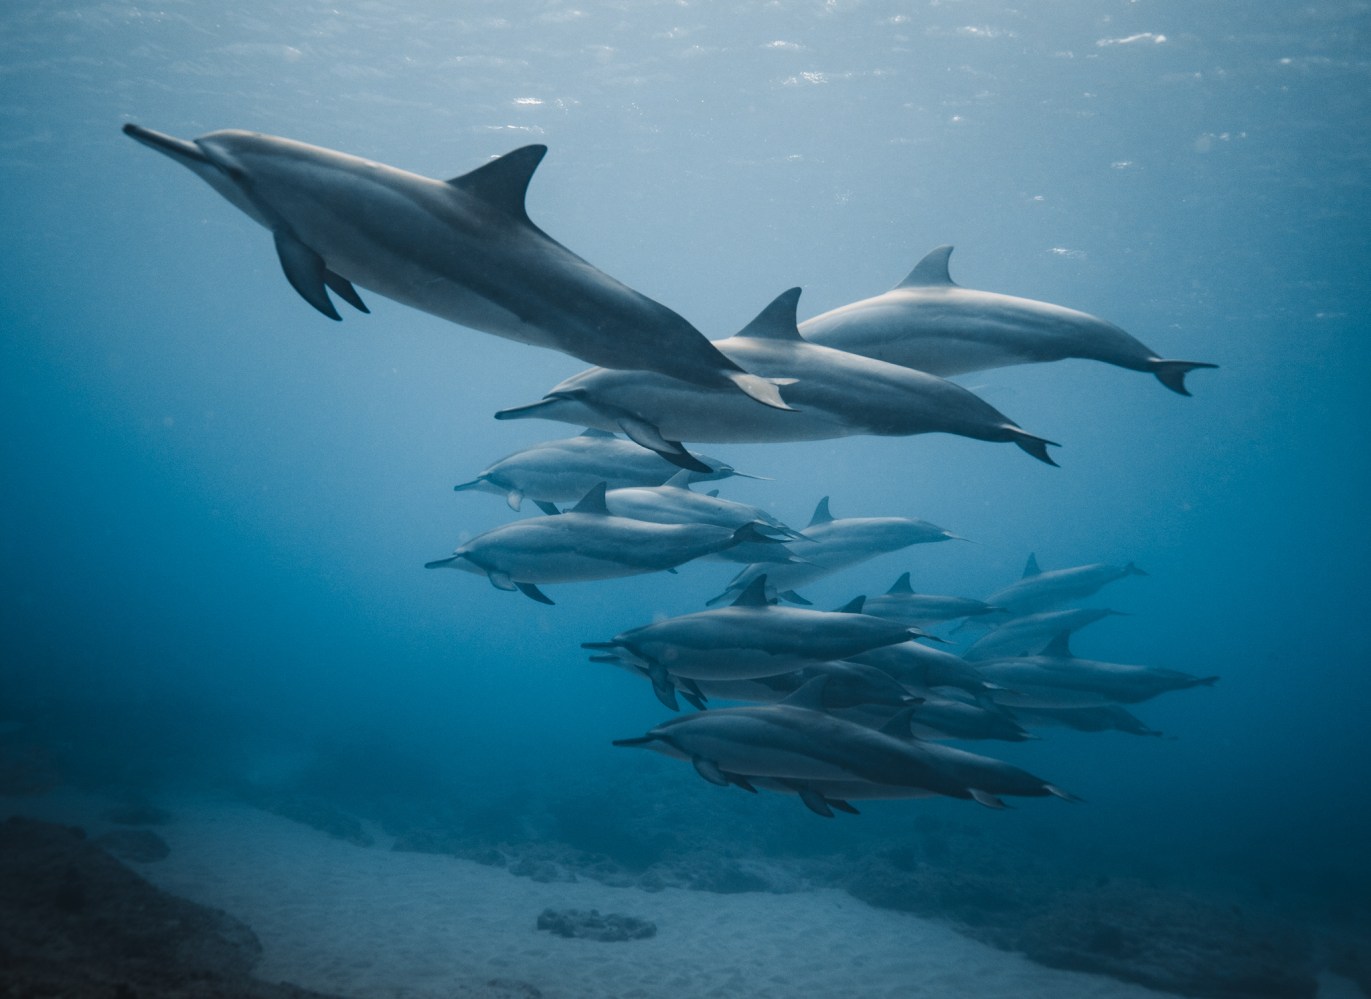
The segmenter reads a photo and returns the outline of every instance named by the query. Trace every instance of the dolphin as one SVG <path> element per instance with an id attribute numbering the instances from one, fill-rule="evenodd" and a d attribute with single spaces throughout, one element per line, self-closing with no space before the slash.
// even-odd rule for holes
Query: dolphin
<path id="1" fill-rule="evenodd" d="M 682 468 L 676 475 L 660 486 L 627 487 L 608 491 L 605 499 L 612 514 L 659 523 L 709 523 L 734 529 L 751 522 L 763 533 L 782 538 L 796 539 L 805 537 L 759 507 L 691 491 L 688 483 L 697 473 Z M 710 557 L 743 562 L 763 561 L 782 562 L 795 561 L 796 557 L 783 545 L 762 544 L 758 545 L 739 545 Z"/>
<path id="2" fill-rule="evenodd" d="M 986 660 L 1036 655 L 1064 632 L 1073 632 L 1108 616 L 1125 614 L 1116 610 L 1091 608 L 1072 609 L 1042 612 L 1012 619 L 984 635 L 973 643 L 963 655 L 966 660 L 974 663 Z"/>
<path id="3" fill-rule="evenodd" d="M 455 568 L 486 576 L 497 589 L 517 590 L 542 603 L 552 604 L 537 584 L 585 581 L 620 577 L 669 569 L 738 543 L 769 541 L 749 523 L 735 530 L 706 524 L 680 525 L 654 524 L 611 515 L 605 504 L 603 482 L 588 493 L 576 507 L 563 514 L 534 517 L 505 524 L 478 535 L 456 549 L 451 556 L 426 563 L 425 568 Z"/>
<path id="4" fill-rule="evenodd" d="M 835 519 L 830 512 L 828 497 L 823 497 L 817 505 L 808 525 L 803 529 L 804 539 L 787 543 L 787 548 L 799 561 L 781 568 L 765 564 L 752 565 L 741 571 L 728 585 L 724 592 L 708 601 L 709 606 L 720 603 L 742 592 L 759 576 L 766 575 L 769 581 L 768 596 L 777 595 L 792 602 L 804 604 L 810 602 L 796 593 L 797 589 L 839 570 L 889 552 L 918 544 L 957 539 L 957 535 L 927 521 L 911 518 L 896 517 Z"/>
<path id="5" fill-rule="evenodd" d="M 1030 555 L 1021 579 L 991 595 L 985 602 L 1004 611 L 1007 617 L 1017 617 L 1060 607 L 1073 600 L 1091 596 L 1110 583 L 1133 575 L 1144 576 L 1149 574 L 1131 562 L 1121 567 L 1099 563 L 1043 572 L 1040 568 L 1034 555 Z"/>
<path id="6" fill-rule="evenodd" d="M 1218 367 L 1206 362 L 1164 359 L 1119 327 L 1086 313 L 1043 302 L 960 287 L 951 280 L 948 265 L 953 246 L 937 246 L 891 291 L 835 309 L 801 323 L 800 332 L 809 341 L 946 377 L 1003 366 L 1081 358 L 1154 374 L 1163 385 L 1180 395 L 1190 395 L 1183 380 L 1192 369 Z"/>
<path id="7" fill-rule="evenodd" d="M 978 671 L 989 680 L 1008 690 L 995 698 L 1009 705 L 1035 706 L 1033 691 L 1041 691 L 1039 703 L 1063 692 L 1098 696 L 1105 703 L 1137 703 L 1167 692 L 1216 684 L 1218 676 L 1201 677 L 1175 670 L 1139 665 L 1112 663 L 1076 658 L 1069 648 L 1070 631 L 1061 631 L 1039 655 L 978 662 Z M 1093 706 L 1082 702 L 1078 706 Z"/>
<path id="8" fill-rule="evenodd" d="M 707 699 L 761 703 L 772 703 L 785 699 L 816 676 L 824 675 L 830 678 L 823 695 L 823 707 L 829 710 L 875 705 L 889 707 L 901 707 L 914 703 L 919 699 L 882 671 L 855 663 L 841 661 L 820 663 L 777 675 L 740 680 L 690 680 L 682 683 L 678 676 L 676 690 L 698 709 L 703 710 Z M 629 660 L 615 656 L 595 656 L 593 660 L 614 663 L 637 675 L 650 679 L 650 670 Z M 679 710 L 679 705 L 668 699 L 663 702 L 673 710 Z"/>
<path id="9" fill-rule="evenodd" d="M 866 613 L 922 628 L 960 618 L 992 614 L 999 609 L 992 603 L 961 597 L 914 593 L 910 580 L 910 572 L 902 574 L 885 594 L 867 598 L 864 609 Z"/>
<path id="10" fill-rule="evenodd" d="M 837 781 L 920 789 L 952 797 L 972 799 L 991 807 L 1004 807 L 998 795 L 1053 796 L 1076 801 L 1072 795 L 1008 763 L 908 737 L 907 708 L 880 731 L 819 711 L 825 677 L 816 677 L 783 703 L 718 709 L 669 719 L 640 737 L 613 741 L 616 746 L 643 746 L 691 762 L 703 778 L 718 785 L 736 784 L 750 789 L 752 776 L 789 780 L 806 805 L 821 815 L 832 814 L 823 808 L 825 796 L 807 788 L 809 782 Z"/>
<path id="11" fill-rule="evenodd" d="M 435 180 L 351 155 L 289 139 L 241 130 L 215 131 L 189 142 L 130 123 L 122 128 L 126 135 L 188 167 L 239 209 L 271 232 L 288 282 L 314 308 L 333 320 L 341 319 L 328 292 L 367 312 L 354 285 L 464 326 L 528 344 L 555 349 L 596 365 L 654 371 L 699 386 L 738 391 L 771 407 L 785 408 L 775 385 L 739 368 L 681 316 L 603 273 L 543 232 L 530 220 L 525 207 L 526 188 L 547 150 L 543 145 L 524 146 L 449 181 Z"/>
<path id="12" fill-rule="evenodd" d="M 696 468 L 681 441 L 760 443 L 830 439 L 854 435 L 905 436 L 939 431 L 985 441 L 1014 443 L 1036 459 L 1055 466 L 1046 449 L 1055 443 L 1026 432 L 998 410 L 963 387 L 929 374 L 805 342 L 798 333 L 794 313 L 801 289 L 793 288 L 779 296 L 737 335 L 714 344 L 739 366 L 782 383 L 784 399 L 797 411 L 789 412 L 747 404 L 735 393 L 685 384 L 652 372 L 594 368 L 562 381 L 537 402 L 495 413 L 497 419 L 545 418 L 620 432 L 683 467 Z"/>
<path id="13" fill-rule="evenodd" d="M 1022 741 L 1034 738 L 1015 719 L 1011 712 L 990 701 L 975 703 L 938 695 L 927 690 L 916 692 L 903 688 L 918 700 L 912 711 L 908 712 L 910 735 L 923 740 L 940 740 L 944 739 Z M 889 722 L 894 712 L 872 704 L 864 704 L 847 711 L 834 711 L 844 717 L 874 727 L 881 727 Z"/>
<path id="14" fill-rule="evenodd" d="M 771 605 L 765 597 L 766 577 L 759 577 L 732 605 L 666 619 L 620 633 L 608 642 L 583 643 L 583 647 L 638 665 L 647 672 L 660 699 L 669 704 L 678 680 L 743 680 L 769 676 L 848 657 L 881 646 L 903 642 L 920 634 L 903 626 L 860 613 L 861 599 L 836 612 Z"/>
<path id="15" fill-rule="evenodd" d="M 661 485 L 682 469 L 640 446 L 604 431 L 589 428 L 578 436 L 542 442 L 503 457 L 469 481 L 454 486 L 454 491 L 479 490 L 503 496 L 512 510 L 519 511 L 525 498 L 532 500 L 546 513 L 557 513 L 557 503 L 575 503 L 599 482 L 605 482 L 609 490 L 629 487 Z M 761 478 L 738 470 L 715 457 L 698 453 L 691 456 L 710 471 L 691 471 L 689 481 L 696 482 L 723 479 L 728 477 Z"/>
<path id="16" fill-rule="evenodd" d="M 1121 706 L 1116 704 L 1086 707 L 1015 707 L 1008 710 L 1022 723 L 1030 725 L 1046 724 L 1062 726 L 1085 732 L 1118 731 L 1133 735 L 1156 736 L 1164 735 L 1161 731 L 1153 729 Z"/>
<path id="17" fill-rule="evenodd" d="M 852 657 L 852 661 L 880 669 L 907 688 L 954 687 L 976 695 L 995 689 L 995 685 L 989 682 L 974 665 L 947 651 L 926 646 L 914 640 L 871 650 Z"/>

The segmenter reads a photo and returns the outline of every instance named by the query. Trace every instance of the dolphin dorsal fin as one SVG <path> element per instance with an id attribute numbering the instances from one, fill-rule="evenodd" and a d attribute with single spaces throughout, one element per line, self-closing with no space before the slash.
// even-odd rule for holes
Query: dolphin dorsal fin
<path id="1" fill-rule="evenodd" d="M 1069 644 L 1071 633 L 1070 629 L 1063 629 L 1041 650 L 1040 655 L 1046 657 L 1068 659 L 1075 658 Z"/>
<path id="2" fill-rule="evenodd" d="M 1041 574 L 1041 570 L 1037 561 L 1035 553 L 1031 553 L 1028 557 L 1023 571 L 1022 578 L 1030 578 Z"/>
<path id="3" fill-rule="evenodd" d="M 576 513 L 603 515 L 608 516 L 609 512 L 605 498 L 607 486 L 605 482 L 600 482 L 589 490 L 585 495 L 569 512 Z"/>
<path id="4" fill-rule="evenodd" d="M 896 287 L 900 288 L 935 287 L 941 286 L 956 287 L 949 274 L 948 262 L 954 247 L 950 245 L 942 245 L 929 252 Z"/>
<path id="5" fill-rule="evenodd" d="M 689 485 L 695 473 L 689 469 L 681 469 L 675 473 L 662 484 L 666 486 L 689 490 Z"/>
<path id="6" fill-rule="evenodd" d="M 808 680 L 778 703 L 801 708 L 818 711 L 825 711 L 824 695 L 829 679 L 828 674 L 821 674 Z"/>
<path id="7" fill-rule="evenodd" d="M 787 341 L 803 341 L 798 329 L 796 311 L 801 289 L 797 287 L 785 291 L 771 302 L 762 312 L 734 336 L 748 338 Z"/>
<path id="8" fill-rule="evenodd" d="M 829 497 L 825 496 L 818 503 L 811 519 L 807 527 L 813 527 L 832 522 L 834 519 L 829 509 Z"/>
<path id="9" fill-rule="evenodd" d="M 525 209 L 526 192 L 534 172 L 547 152 L 546 145 L 536 144 L 516 149 L 476 169 L 448 181 L 449 185 L 480 199 L 521 221 L 531 224 Z"/>
<path id="10" fill-rule="evenodd" d="M 769 606 L 770 602 L 766 595 L 766 584 L 767 580 L 766 573 L 758 576 L 740 593 L 731 606 L 740 607 L 762 607 Z"/>
<path id="11" fill-rule="evenodd" d="M 607 439 L 617 437 L 613 433 L 596 428 L 587 428 L 577 436 L 588 438 L 594 438 Z"/>
<path id="12" fill-rule="evenodd" d="M 905 572 L 899 577 L 887 592 L 889 594 L 913 594 L 909 571 Z"/>
<path id="13" fill-rule="evenodd" d="M 914 739 L 911 729 L 911 724 L 918 706 L 909 706 L 901 709 L 878 729 L 882 734 L 906 741 Z"/>
<path id="14" fill-rule="evenodd" d="M 842 613 L 859 614 L 863 613 L 864 605 L 866 599 L 865 595 L 859 595 L 838 609 L 836 613 Z"/>
<path id="15" fill-rule="evenodd" d="M 706 495 L 712 498 L 717 498 L 720 494 L 720 489 L 714 489 L 709 491 Z"/>

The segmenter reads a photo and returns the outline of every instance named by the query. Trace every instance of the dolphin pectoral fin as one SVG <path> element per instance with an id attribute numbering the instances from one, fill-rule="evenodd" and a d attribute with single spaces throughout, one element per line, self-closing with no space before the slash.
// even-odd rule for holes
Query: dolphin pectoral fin
<path id="1" fill-rule="evenodd" d="M 514 591 L 518 588 L 509 575 L 506 573 L 498 571 L 487 571 L 488 578 L 494 587 L 503 591 Z"/>
<path id="2" fill-rule="evenodd" d="M 654 662 L 647 665 L 647 673 L 652 685 L 654 694 L 663 705 L 674 712 L 679 712 L 680 708 L 676 695 L 676 688 L 666 669 Z"/>
<path id="3" fill-rule="evenodd" d="M 795 411 L 793 407 L 789 406 L 782 397 L 779 390 L 779 384 L 793 383 L 795 379 L 770 379 L 740 371 L 738 372 L 727 372 L 726 376 L 738 389 L 751 398 L 769 407 L 785 411 Z"/>
<path id="4" fill-rule="evenodd" d="M 730 782 L 715 762 L 697 756 L 692 758 L 692 763 L 697 773 L 708 782 L 720 786 L 727 786 Z"/>
<path id="5" fill-rule="evenodd" d="M 792 589 L 778 592 L 778 596 L 792 603 L 803 606 L 812 606 L 812 601 L 805 598 Z"/>
<path id="6" fill-rule="evenodd" d="M 729 773 L 725 775 L 730 783 L 750 793 L 755 794 L 759 793 L 756 787 L 743 775 Z"/>
<path id="7" fill-rule="evenodd" d="M 1191 395 L 1184 383 L 1185 376 L 1191 371 L 1202 368 L 1217 368 L 1218 364 L 1179 360 L 1155 359 L 1149 362 L 1149 369 L 1163 385 L 1172 391 L 1185 396 Z"/>
<path id="8" fill-rule="evenodd" d="M 326 286 L 355 309 L 365 314 L 371 313 L 349 280 L 326 268 L 323 277 Z"/>
<path id="9" fill-rule="evenodd" d="M 535 585 L 531 583 L 517 582 L 514 585 L 521 593 L 538 602 L 549 605 L 553 605 L 554 601 L 549 598 Z"/>
<path id="10" fill-rule="evenodd" d="M 1032 457 L 1054 467 L 1059 467 L 1046 450 L 1048 446 L 1061 446 L 1057 443 L 1028 433 L 1017 427 L 1010 426 L 1006 428 L 1009 435 L 1007 438 Z"/>
<path id="11" fill-rule="evenodd" d="M 336 321 L 341 321 L 341 317 L 329 298 L 325 282 L 326 268 L 319 254 L 307 246 L 285 227 L 274 230 L 275 243 L 281 265 L 288 281 L 301 297 L 322 314 Z"/>
<path id="12" fill-rule="evenodd" d="M 1009 806 L 1001 799 L 994 795 L 979 789 L 971 788 L 967 790 L 974 801 L 986 807 L 998 810 L 1007 809 Z"/>
<path id="13" fill-rule="evenodd" d="M 510 509 L 516 512 L 520 511 L 524 495 L 522 491 L 517 489 L 510 489 L 506 495 L 506 502 Z"/>
<path id="14" fill-rule="evenodd" d="M 545 515 L 557 515 L 561 512 L 554 502 L 535 500 L 535 504 Z"/>
<path id="15" fill-rule="evenodd" d="M 830 806 L 845 813 L 855 815 L 859 815 L 860 811 L 848 802 L 841 799 L 828 798 L 827 801 Z"/>
<path id="16" fill-rule="evenodd" d="M 715 470 L 695 457 L 678 441 L 670 441 L 663 437 L 656 427 L 644 420 L 626 415 L 617 417 L 616 423 L 629 439 L 643 447 L 653 451 L 669 462 L 682 468 L 709 474 Z"/>
<path id="17" fill-rule="evenodd" d="M 824 796 L 807 786 L 801 785 L 795 789 L 801 801 L 809 810 L 822 817 L 833 818 L 834 814 Z"/>

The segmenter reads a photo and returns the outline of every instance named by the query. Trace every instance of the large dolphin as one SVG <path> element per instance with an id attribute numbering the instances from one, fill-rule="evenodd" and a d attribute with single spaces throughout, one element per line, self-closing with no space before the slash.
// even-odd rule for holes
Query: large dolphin
<path id="1" fill-rule="evenodd" d="M 952 797 L 975 800 L 990 807 L 1004 807 L 999 795 L 1056 796 L 1075 801 L 1074 796 L 1008 763 L 944 746 L 922 742 L 908 736 L 908 717 L 902 712 L 880 731 L 817 710 L 826 677 L 816 677 L 783 703 L 718 709 L 669 719 L 641 737 L 614 741 L 616 746 L 642 746 L 691 762 L 702 778 L 719 785 L 735 784 L 751 790 L 752 776 L 788 780 L 807 806 L 820 815 L 831 815 L 827 800 L 809 782 L 838 781 L 921 789 Z"/>
<path id="2" fill-rule="evenodd" d="M 741 571 L 728 585 L 724 592 L 707 602 L 712 605 L 722 602 L 742 592 L 761 575 L 768 577 L 768 596 L 779 596 L 794 603 L 809 604 L 796 590 L 832 573 L 883 554 L 914 545 L 956 539 L 956 535 L 932 523 L 915 518 L 893 517 L 835 519 L 830 511 L 828 496 L 818 502 L 809 524 L 803 529 L 804 539 L 788 542 L 787 547 L 799 561 L 781 568 L 763 563 L 752 565 Z"/>
<path id="3" fill-rule="evenodd" d="M 738 543 L 769 541 L 750 524 L 734 530 L 712 525 L 655 524 L 611 515 L 604 502 L 605 489 L 602 482 L 571 510 L 562 514 L 533 517 L 505 524 L 481 534 L 457 548 L 451 556 L 426 563 L 426 568 L 455 568 L 486 576 L 497 589 L 518 590 L 536 601 L 552 604 L 537 584 L 585 581 L 620 577 L 669 569 Z"/>
<path id="4" fill-rule="evenodd" d="M 998 607 L 992 603 L 963 597 L 916 593 L 910 583 L 910 572 L 902 574 L 885 594 L 867 598 L 864 609 L 866 613 L 898 621 L 908 625 L 924 628 L 940 623 L 966 617 L 982 616 L 994 613 Z"/>
<path id="5" fill-rule="evenodd" d="M 1105 703 L 1137 703 L 1167 692 L 1216 684 L 1218 676 L 1197 676 L 1172 669 L 1080 659 L 1073 655 L 1069 646 L 1069 631 L 1062 631 L 1039 655 L 978 662 L 977 668 L 982 675 L 1005 689 L 994 694 L 995 701 L 1011 706 L 1051 706 L 1056 696 L 1065 693 L 1097 696 Z M 1092 707 L 1081 698 L 1074 704 Z"/>
<path id="6" fill-rule="evenodd" d="M 636 444 L 601 430 L 590 428 L 574 437 L 541 442 L 501 458 L 469 481 L 454 486 L 455 491 L 479 490 L 503 496 L 512 510 L 519 511 L 526 497 L 547 513 L 556 513 L 558 503 L 575 503 L 599 482 L 605 482 L 609 490 L 638 486 L 661 485 L 682 469 Z M 697 453 L 692 456 L 711 471 L 689 471 L 691 482 L 722 479 L 734 475 L 746 478 L 760 478 L 737 470 L 717 458 Z"/>
<path id="7" fill-rule="evenodd" d="M 951 280 L 947 265 L 953 246 L 940 246 L 924 257 L 901 283 L 887 293 L 840 307 L 801 323 L 800 332 L 810 341 L 946 377 L 1003 366 L 1076 358 L 1091 359 L 1129 369 L 1152 373 L 1170 390 L 1189 396 L 1183 379 L 1190 370 L 1217 367 L 1212 363 L 1164 359 L 1122 329 L 1092 315 L 1048 303 L 960 287 Z"/>
<path id="8" fill-rule="evenodd" d="M 751 405 L 737 393 L 697 387 L 651 372 L 594 368 L 562 381 L 537 402 L 496 413 L 496 419 L 544 418 L 621 432 L 683 467 L 697 468 L 681 441 L 757 443 L 829 439 L 855 435 L 904 436 L 938 431 L 986 441 L 1013 443 L 1042 462 L 1054 464 L 1047 452 L 1049 441 L 1026 432 L 984 400 L 959 385 L 925 373 L 805 342 L 798 333 L 794 314 L 800 291 L 797 287 L 782 294 L 737 335 L 714 344 L 739 366 L 782 383 L 784 399 L 798 411 L 790 412 Z"/>
<path id="9" fill-rule="evenodd" d="M 986 603 L 1002 610 L 1010 617 L 1017 617 L 1061 607 L 1071 601 L 1091 596 L 1110 583 L 1133 575 L 1144 576 L 1149 574 L 1131 562 L 1123 566 L 1096 563 L 1043 572 L 1040 568 L 1035 555 L 1030 554 L 1021 579 L 989 596 Z"/>
<path id="10" fill-rule="evenodd" d="M 679 679 L 743 680 L 775 675 L 826 662 L 844 659 L 875 648 L 907 641 L 921 633 L 903 626 L 860 613 L 860 598 L 841 611 L 831 612 L 769 604 L 765 596 L 766 578 L 761 576 L 729 606 L 669 618 L 622 632 L 607 642 L 582 643 L 585 648 L 606 652 L 647 670 L 659 698 L 670 706 Z"/>
<path id="11" fill-rule="evenodd" d="M 341 319 L 327 291 L 366 312 L 353 284 L 461 325 L 524 343 L 556 349 L 597 365 L 654 371 L 700 386 L 740 391 L 769 406 L 785 408 L 775 385 L 738 367 L 681 316 L 600 271 L 537 228 L 525 210 L 527 184 L 547 151 L 544 145 L 527 145 L 449 181 L 432 179 L 358 157 L 288 139 L 240 130 L 215 131 L 190 142 L 132 124 L 124 125 L 124 133 L 191 169 L 234 205 L 272 232 L 285 277 L 307 302 L 330 319 Z"/>

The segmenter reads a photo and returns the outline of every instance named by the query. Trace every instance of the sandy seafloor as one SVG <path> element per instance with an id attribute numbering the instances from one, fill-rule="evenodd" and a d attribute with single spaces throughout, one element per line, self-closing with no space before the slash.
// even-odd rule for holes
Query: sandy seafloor
<path id="1" fill-rule="evenodd" d="M 480 993 L 497 981 L 499 995 L 517 995 L 525 983 L 546 999 L 582 997 L 857 997 L 1142 999 L 1166 994 L 1106 977 L 1050 969 L 967 938 L 934 921 L 869 906 L 836 889 L 722 894 L 669 888 L 656 892 L 606 886 L 594 881 L 542 883 L 461 858 L 390 850 L 386 834 L 371 826 L 377 846 L 357 846 L 233 799 L 203 796 L 163 802 L 176 818 L 157 830 L 172 850 L 165 860 L 130 865 L 160 889 L 224 911 L 250 925 L 264 946 L 256 977 L 336 994 L 381 999 L 435 999 Z M 654 938 L 614 943 L 558 937 L 534 926 L 545 908 L 595 910 L 650 919 L 658 928 Z M 94 835 L 114 827 L 100 815 L 113 803 L 104 797 L 62 790 L 39 797 L 0 798 L 0 816 L 20 815 L 81 826 Z M 1326 971 L 1320 978 L 1320 999 L 1350 999 L 1360 994 L 1352 983 Z"/>

